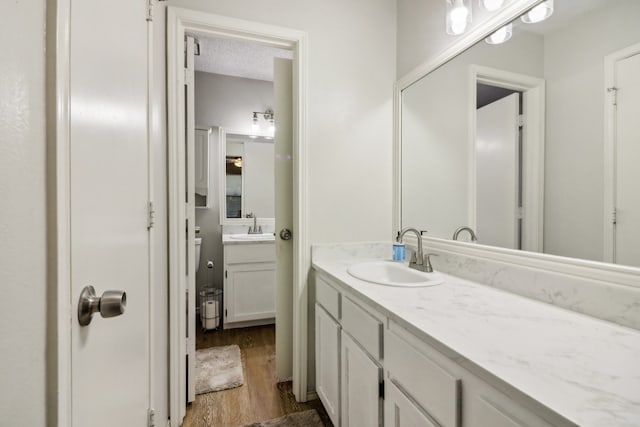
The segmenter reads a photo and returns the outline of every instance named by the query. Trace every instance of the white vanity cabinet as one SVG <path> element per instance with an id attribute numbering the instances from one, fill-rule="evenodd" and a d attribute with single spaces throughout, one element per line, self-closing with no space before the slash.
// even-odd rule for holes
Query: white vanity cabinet
<path id="1" fill-rule="evenodd" d="M 223 295 L 224 307 L 224 329 L 275 323 L 275 245 L 271 243 L 263 243 L 257 244 L 245 243 L 234 245 L 224 245 L 224 291 Z"/>
<path id="2" fill-rule="evenodd" d="M 349 296 L 341 294 L 326 278 L 316 274 L 316 342 L 316 391 L 335 426 L 375 426 L 382 425 L 382 415 L 381 384 L 383 372 L 381 363 L 382 343 L 382 322 L 378 315 L 371 314 L 373 310 L 364 308 Z"/>
<path id="3" fill-rule="evenodd" d="M 381 314 L 337 279 L 316 272 L 316 338 L 316 391 L 335 426 L 372 426 L 399 427 L 414 426 L 437 427 L 566 427 L 574 425 L 523 395 L 503 381 L 487 376 L 480 377 L 459 362 L 468 363 L 439 343 L 414 333 L 395 318 Z"/>
<path id="4" fill-rule="evenodd" d="M 552 425 L 545 421 L 529 409 L 455 363 L 456 355 L 447 356 L 405 330 L 394 321 L 390 321 L 384 337 L 385 347 L 385 367 L 391 391 L 385 402 L 385 426 L 408 425 L 422 425 L 442 427 L 544 427 L 571 425 L 555 419 Z M 412 420 L 425 419 L 425 423 L 413 424 Z"/>
<path id="5" fill-rule="evenodd" d="M 339 323 L 330 316 L 320 305 L 316 303 L 315 310 L 315 327 L 316 331 L 315 335 L 316 355 L 316 391 L 335 427 L 339 425 L 340 397 L 340 347 L 341 329 Z"/>

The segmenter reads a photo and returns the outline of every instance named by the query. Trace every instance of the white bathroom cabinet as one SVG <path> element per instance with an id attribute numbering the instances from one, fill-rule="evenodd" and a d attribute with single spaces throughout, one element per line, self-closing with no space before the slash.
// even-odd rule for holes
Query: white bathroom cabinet
<path id="1" fill-rule="evenodd" d="M 479 378 L 461 365 L 458 357 L 440 343 L 428 341 L 415 335 L 391 317 L 386 316 L 373 309 L 361 298 L 332 278 L 316 272 L 316 389 L 335 426 L 372 426 L 383 425 L 387 427 L 414 426 L 438 427 L 535 427 L 568 426 L 572 425 L 546 411 L 539 404 L 521 398 L 509 384 L 498 379 Z"/>
<path id="2" fill-rule="evenodd" d="M 332 318 L 320 305 L 316 303 L 315 318 L 316 336 L 315 334 L 316 350 L 316 391 L 335 427 L 339 425 L 340 395 L 340 383 L 339 379 L 340 367 L 340 342 L 341 328 L 337 321 Z"/>
<path id="3" fill-rule="evenodd" d="M 381 396 L 382 366 L 380 360 L 382 348 L 382 321 L 375 315 L 371 314 L 372 310 L 363 308 L 350 299 L 342 295 L 322 277 L 316 275 L 316 391 L 335 426 L 375 426 L 382 425 L 382 403 Z"/>
<path id="4" fill-rule="evenodd" d="M 224 307 L 224 329 L 275 323 L 275 245 L 271 243 L 253 244 L 224 245 L 224 291 L 223 295 Z"/>

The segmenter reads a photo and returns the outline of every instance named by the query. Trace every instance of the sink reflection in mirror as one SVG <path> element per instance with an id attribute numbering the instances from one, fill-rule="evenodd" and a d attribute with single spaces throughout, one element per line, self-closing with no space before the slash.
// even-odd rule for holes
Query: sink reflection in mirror
<path id="1" fill-rule="evenodd" d="M 640 204 L 635 185 L 640 179 L 640 149 L 636 143 L 640 137 L 640 38 L 640 2 L 633 0 L 558 0 L 552 16 L 542 22 L 527 24 L 519 19 L 513 20 L 512 37 L 501 44 L 488 44 L 483 39 L 453 59 L 413 83 L 401 84 L 400 163 L 400 227 L 408 225 L 430 230 L 428 236 L 449 239 L 458 227 L 467 226 L 475 230 L 479 244 L 636 266 L 640 266 Z"/>

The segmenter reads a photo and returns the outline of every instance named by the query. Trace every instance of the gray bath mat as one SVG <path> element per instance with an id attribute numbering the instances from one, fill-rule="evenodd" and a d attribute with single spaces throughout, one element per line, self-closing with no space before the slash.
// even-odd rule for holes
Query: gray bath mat
<path id="1" fill-rule="evenodd" d="M 315 409 L 311 409 L 303 412 L 298 412 L 290 414 L 274 419 L 257 423 L 250 424 L 244 427 L 323 427 L 323 423 Z"/>
<path id="2" fill-rule="evenodd" d="M 201 394 L 233 388 L 241 386 L 244 382 L 240 348 L 236 345 L 213 347 L 196 351 L 196 394 Z"/>

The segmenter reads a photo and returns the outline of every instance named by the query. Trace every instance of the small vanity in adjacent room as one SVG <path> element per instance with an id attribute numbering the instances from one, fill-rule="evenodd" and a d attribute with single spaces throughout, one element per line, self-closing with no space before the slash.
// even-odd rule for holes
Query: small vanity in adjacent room
<path id="1" fill-rule="evenodd" d="M 223 238 L 224 274 L 224 329 L 275 323 L 275 276 L 276 272 L 275 241 L 273 234 L 224 234 Z"/>

